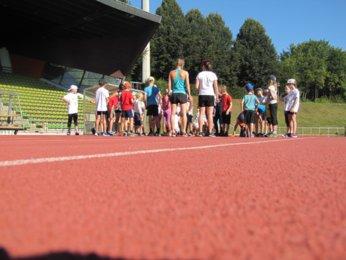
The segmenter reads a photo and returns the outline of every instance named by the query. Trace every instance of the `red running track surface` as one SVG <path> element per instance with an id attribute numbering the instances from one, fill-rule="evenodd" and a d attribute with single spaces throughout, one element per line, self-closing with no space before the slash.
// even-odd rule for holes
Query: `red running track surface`
<path id="1" fill-rule="evenodd" d="M 44 256 L 51 252 L 68 252 L 72 254 L 85 254 L 94 253 L 99 256 L 141 259 L 346 259 L 346 138 L 251 139 L 239 138 L 96 137 L 90 136 L 50 137 L 9 136 L 0 138 L 0 246 L 12 257 Z M 44 159 L 37 161 L 38 158 L 56 158 L 50 162 Z M 132 154 L 123 153 L 143 151 L 146 153 Z M 92 158 L 96 154 L 103 154 L 98 158 Z M 70 156 L 84 155 L 79 159 Z M 59 158 L 64 161 L 53 161 Z"/>

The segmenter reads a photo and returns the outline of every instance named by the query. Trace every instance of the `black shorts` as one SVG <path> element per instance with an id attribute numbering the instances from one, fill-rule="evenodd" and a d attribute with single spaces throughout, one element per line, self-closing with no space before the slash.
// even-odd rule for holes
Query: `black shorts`
<path id="1" fill-rule="evenodd" d="M 68 128 L 70 128 L 72 124 L 72 120 L 74 121 L 74 125 L 77 126 L 78 126 L 78 114 L 76 113 L 72 114 L 68 114 Z"/>
<path id="2" fill-rule="evenodd" d="M 286 126 L 289 127 L 290 125 L 288 116 L 290 112 L 289 111 L 285 111 L 284 114 Z"/>
<path id="3" fill-rule="evenodd" d="M 231 120 L 231 112 L 227 115 L 226 116 L 226 112 L 222 112 L 222 123 L 225 124 L 230 124 Z"/>
<path id="4" fill-rule="evenodd" d="M 187 113 L 187 122 L 188 124 L 192 123 L 193 115 L 191 115 Z"/>
<path id="5" fill-rule="evenodd" d="M 142 126 L 142 122 L 141 120 L 140 113 L 136 112 L 134 114 L 134 126 L 139 126 L 137 127 Z"/>
<path id="6" fill-rule="evenodd" d="M 100 116 L 98 115 L 103 115 L 107 116 L 108 115 L 108 111 L 97 111 L 97 115 Z"/>
<path id="7" fill-rule="evenodd" d="M 122 113 L 121 117 L 124 118 L 133 118 L 134 117 L 133 114 L 132 110 L 124 110 L 126 111 L 122 111 Z"/>
<path id="8" fill-rule="evenodd" d="M 121 113 L 123 111 L 119 110 L 115 110 L 115 113 Z"/>
<path id="9" fill-rule="evenodd" d="M 187 100 L 187 95 L 182 93 L 173 93 L 170 98 L 171 104 L 183 104 L 187 103 L 188 99 Z"/>
<path id="10" fill-rule="evenodd" d="M 149 105 L 147 108 L 147 116 L 154 116 L 154 117 L 158 116 L 158 105 Z"/>
<path id="11" fill-rule="evenodd" d="M 213 107 L 215 102 L 215 97 L 211 95 L 200 95 L 198 99 L 198 103 L 199 107 Z"/>
<path id="12" fill-rule="evenodd" d="M 255 123 L 256 114 L 255 111 L 251 110 L 245 110 L 245 120 L 246 124 L 251 124 Z"/>
<path id="13" fill-rule="evenodd" d="M 277 102 L 276 104 L 269 104 L 270 113 L 271 117 L 271 124 L 274 125 L 278 125 L 277 114 L 278 106 Z"/>

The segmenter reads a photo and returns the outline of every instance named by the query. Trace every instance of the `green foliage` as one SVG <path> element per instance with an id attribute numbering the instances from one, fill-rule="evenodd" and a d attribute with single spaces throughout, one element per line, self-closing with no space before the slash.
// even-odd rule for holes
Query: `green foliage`
<path id="1" fill-rule="evenodd" d="M 231 87 L 229 90 L 229 94 L 231 95 L 233 99 L 242 99 L 246 93 L 245 89 L 242 87 Z"/>
<path id="2" fill-rule="evenodd" d="M 205 41 L 206 47 L 203 54 L 204 58 L 211 61 L 213 65 L 215 71 L 220 79 L 223 79 L 224 83 L 229 83 L 235 79 L 237 65 L 234 61 L 232 53 L 232 34 L 229 28 L 225 24 L 221 16 L 217 14 L 209 14 L 206 19 L 207 29 L 206 31 L 207 37 Z"/>
<path id="3" fill-rule="evenodd" d="M 326 96 L 330 99 L 333 99 L 337 96 L 341 96 L 345 97 L 346 91 L 346 55 L 342 50 L 331 47 L 327 41 L 310 41 L 296 45 L 291 45 L 289 51 L 285 52 L 281 55 L 281 74 L 283 79 L 294 78 L 298 81 L 299 87 L 305 98 L 317 100 L 320 96 Z"/>
<path id="4" fill-rule="evenodd" d="M 190 81 L 194 82 L 198 73 L 200 70 L 200 65 L 201 61 L 204 57 L 204 53 L 203 53 L 207 46 L 207 36 L 205 33 L 207 26 L 205 19 L 199 10 L 193 9 L 187 13 L 185 17 L 187 28 L 186 32 L 187 36 L 184 52 L 184 56 L 186 60 L 186 64 L 185 68 L 189 71 L 190 77 Z"/>
<path id="5" fill-rule="evenodd" d="M 175 0 L 163 0 L 161 6 L 157 9 L 156 14 L 161 15 L 162 19 L 161 25 L 152 40 L 151 48 L 152 60 L 152 70 L 154 71 L 157 78 L 164 78 L 168 77 L 168 73 L 174 66 L 176 59 L 183 56 L 184 52 L 185 30 L 186 28 L 184 15 L 180 7 Z"/>
<path id="6" fill-rule="evenodd" d="M 156 83 L 155 83 L 160 90 L 162 94 L 164 94 L 166 89 L 168 88 L 167 80 L 161 79 L 156 80 Z"/>
<path id="7" fill-rule="evenodd" d="M 295 78 L 298 82 L 299 88 L 302 94 L 302 100 L 311 99 L 321 102 L 325 102 L 325 97 L 336 102 L 346 99 L 346 51 L 331 47 L 327 41 L 312 41 L 290 46 L 289 50 L 282 53 L 279 59 L 271 40 L 261 23 L 252 19 L 247 19 L 242 26 L 234 42 L 232 38 L 232 33 L 225 23 L 220 15 L 212 13 L 205 18 L 198 9 L 191 9 L 185 16 L 176 0 L 163 0 L 161 5 L 155 13 L 162 16 L 162 22 L 151 42 L 151 68 L 153 76 L 159 79 L 158 84 L 163 90 L 167 87 L 168 72 L 174 68 L 176 59 L 180 57 L 185 58 L 185 68 L 189 72 L 191 85 L 195 83 L 195 79 L 200 70 L 200 64 L 203 59 L 210 60 L 219 79 L 219 84 L 226 84 L 230 89 L 230 94 L 236 98 L 241 98 L 244 94 L 243 86 L 250 81 L 256 86 L 266 86 L 268 75 L 275 74 L 281 83 L 281 92 L 288 78 Z M 140 58 L 133 68 L 130 78 L 136 81 L 141 80 L 142 66 L 142 59 Z M 195 87 L 191 86 L 191 94 L 197 94 Z"/>
<path id="8" fill-rule="evenodd" d="M 257 86 L 262 86 L 266 84 L 266 78 L 271 74 L 276 74 L 278 71 L 278 65 L 277 54 L 270 38 L 266 34 L 264 27 L 258 22 L 252 19 L 247 19 L 241 28 L 236 40 L 235 43 L 234 49 L 239 59 L 238 84 L 242 86 L 249 82 L 253 83 Z"/>
<path id="9" fill-rule="evenodd" d="M 164 0 L 156 12 L 163 17 L 161 26 L 152 41 L 152 66 L 156 77 L 161 78 L 166 78 L 170 70 L 174 68 L 175 60 L 180 57 L 184 57 L 186 61 L 186 68 L 189 72 L 191 82 L 194 82 L 197 75 L 200 70 L 201 60 L 206 59 L 211 61 L 215 71 L 218 75 L 220 79 L 227 83 L 231 82 L 235 83 L 236 77 L 237 63 L 235 57 L 232 53 L 232 34 L 220 15 L 216 14 L 211 14 L 206 17 L 203 16 L 199 10 L 195 9 L 190 10 L 185 17 L 175 0 Z"/>

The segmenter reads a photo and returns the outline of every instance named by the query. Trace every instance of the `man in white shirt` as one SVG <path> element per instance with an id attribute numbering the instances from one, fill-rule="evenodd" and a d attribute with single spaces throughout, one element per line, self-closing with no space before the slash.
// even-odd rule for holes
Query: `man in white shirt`
<path id="1" fill-rule="evenodd" d="M 100 123 L 102 128 L 103 134 L 104 136 L 108 136 L 107 129 L 107 124 L 105 119 L 108 112 L 107 104 L 108 104 L 109 95 L 109 91 L 105 88 L 107 83 L 104 79 L 100 79 L 102 80 L 99 80 L 99 87 L 96 92 L 95 105 L 96 103 L 96 110 L 97 118 L 96 116 L 95 135 L 98 136 L 99 134 L 98 130 L 99 128 Z"/>
<path id="2" fill-rule="evenodd" d="M 67 103 L 68 105 L 68 122 L 67 127 L 68 125 L 68 130 L 67 135 L 69 135 L 71 134 L 71 130 L 72 120 L 74 121 L 75 131 L 75 135 L 79 135 L 78 124 L 78 97 L 83 98 L 83 95 L 77 93 L 78 87 L 75 85 L 71 85 L 69 91 L 71 92 L 69 93 L 63 97 L 63 101 Z"/>

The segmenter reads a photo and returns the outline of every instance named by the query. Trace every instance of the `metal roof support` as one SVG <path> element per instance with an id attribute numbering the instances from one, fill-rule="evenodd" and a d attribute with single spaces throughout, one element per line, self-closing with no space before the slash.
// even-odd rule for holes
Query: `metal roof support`
<path id="1" fill-rule="evenodd" d="M 143 53 L 142 68 L 142 82 L 144 82 L 149 78 L 151 73 L 150 66 L 150 42 L 149 42 L 146 47 Z M 150 7 L 149 0 L 142 0 L 142 9 L 147 12 L 151 11 L 150 10 Z"/>

